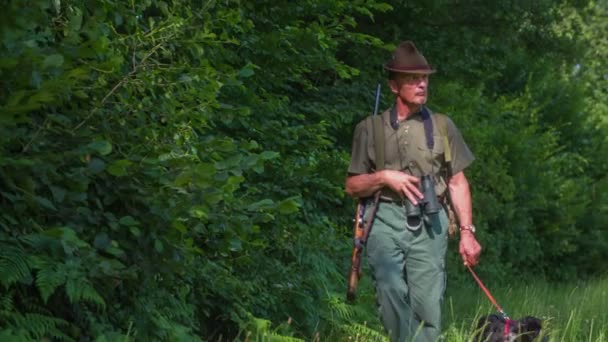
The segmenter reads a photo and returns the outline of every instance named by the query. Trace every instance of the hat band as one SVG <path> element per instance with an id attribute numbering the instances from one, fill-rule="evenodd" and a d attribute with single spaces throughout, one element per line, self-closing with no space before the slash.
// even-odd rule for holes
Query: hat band
<path id="1" fill-rule="evenodd" d="M 391 65 L 387 65 L 388 68 L 395 69 L 403 70 L 407 71 L 422 70 L 433 70 L 431 66 L 427 65 L 411 66 L 401 66 Z"/>

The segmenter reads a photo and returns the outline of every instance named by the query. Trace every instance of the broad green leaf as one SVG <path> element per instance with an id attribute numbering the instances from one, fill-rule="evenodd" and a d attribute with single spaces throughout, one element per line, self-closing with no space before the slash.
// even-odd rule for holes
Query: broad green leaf
<path id="1" fill-rule="evenodd" d="M 278 206 L 279 213 L 284 214 L 290 214 L 294 213 L 298 211 L 300 207 L 300 205 L 299 201 L 295 198 L 290 198 L 280 202 Z"/>
<path id="2" fill-rule="evenodd" d="M 193 174 L 191 170 L 187 170 L 183 172 L 182 172 L 176 177 L 174 182 L 175 186 L 180 187 L 187 185 L 191 182 L 193 178 Z"/>
<path id="3" fill-rule="evenodd" d="M 242 176 L 230 176 L 227 180 L 223 188 L 221 188 L 225 191 L 229 191 L 232 192 L 238 189 L 239 185 L 243 183 L 246 179 Z"/>
<path id="4" fill-rule="evenodd" d="M 87 145 L 89 149 L 90 149 L 97 152 L 98 153 L 103 156 L 110 154 L 112 151 L 112 144 L 105 140 L 97 140 Z"/>
<path id="5" fill-rule="evenodd" d="M 62 55 L 58 54 L 54 54 L 46 57 L 43 62 L 43 68 L 46 69 L 53 67 L 60 67 L 64 62 L 64 58 Z"/>
<path id="6" fill-rule="evenodd" d="M 158 253 L 162 253 L 164 250 L 164 246 L 161 240 L 159 239 L 155 239 L 154 242 L 154 248 Z"/>
<path id="7" fill-rule="evenodd" d="M 136 226 L 131 226 L 130 225 L 129 230 L 133 236 L 138 237 L 142 236 L 141 235 L 141 232 L 139 228 Z"/>
<path id="8" fill-rule="evenodd" d="M 124 258 L 126 253 L 125 252 L 125 251 L 121 249 L 114 245 L 112 245 L 106 249 L 105 248 L 105 252 L 120 258 Z"/>
<path id="9" fill-rule="evenodd" d="M 254 65 L 250 63 L 251 64 L 248 64 L 239 71 L 239 77 L 243 78 L 247 78 L 253 76 L 255 73 L 254 69 L 258 67 Z"/>
<path id="10" fill-rule="evenodd" d="M 186 233 L 187 233 L 188 229 L 183 223 L 178 221 L 175 221 L 172 223 L 172 227 L 179 232 L 183 234 Z"/>
<path id="11" fill-rule="evenodd" d="M 200 219 L 206 219 L 208 216 L 207 210 L 205 207 L 199 206 L 192 206 L 189 211 L 190 215 L 195 218 Z"/>
<path id="12" fill-rule="evenodd" d="M 242 241 L 239 239 L 235 238 L 230 240 L 230 247 L 229 247 L 231 251 L 236 252 L 242 250 Z"/>
<path id="13" fill-rule="evenodd" d="M 121 177 L 119 176 L 124 176 L 128 175 L 128 167 L 133 164 L 132 163 L 131 161 L 124 159 L 120 160 L 117 160 L 110 163 L 107 168 L 107 172 L 114 176 Z"/>
<path id="14" fill-rule="evenodd" d="M 265 151 L 260 154 L 260 158 L 264 160 L 269 160 L 278 158 L 281 155 L 277 152 L 273 151 Z"/>
<path id="15" fill-rule="evenodd" d="M 79 32 L 82 25 L 83 19 L 83 13 L 79 7 L 73 6 L 69 16 L 69 21 L 68 25 L 65 29 L 64 32 L 66 32 L 66 36 L 70 34 L 78 33 Z"/>
<path id="16" fill-rule="evenodd" d="M 222 191 L 218 190 L 213 190 L 206 193 L 203 198 L 206 204 L 213 205 L 214 205 L 218 203 L 223 199 L 225 195 Z"/>
<path id="17" fill-rule="evenodd" d="M 135 226 L 140 224 L 138 221 L 131 216 L 125 216 L 119 219 L 119 223 L 122 225 L 129 226 Z"/>
<path id="18" fill-rule="evenodd" d="M 215 163 L 216 168 L 220 170 L 230 169 L 237 168 L 239 165 L 243 157 L 241 154 L 236 154 L 226 159 L 219 161 Z"/>
<path id="19" fill-rule="evenodd" d="M 46 209 L 51 209 L 49 210 L 57 211 L 57 209 L 51 201 L 43 197 L 39 196 L 35 196 L 34 198 L 36 202 Z"/>
<path id="20" fill-rule="evenodd" d="M 250 211 L 257 211 L 273 209 L 275 207 L 275 203 L 273 200 L 269 199 L 263 199 L 263 200 L 253 203 L 247 206 L 246 209 Z"/>
<path id="21" fill-rule="evenodd" d="M 69 227 L 57 227 L 55 228 L 47 229 L 43 231 L 44 235 L 62 240 L 62 242 L 66 243 L 75 247 L 86 247 L 90 245 L 79 238 L 75 230 Z"/>

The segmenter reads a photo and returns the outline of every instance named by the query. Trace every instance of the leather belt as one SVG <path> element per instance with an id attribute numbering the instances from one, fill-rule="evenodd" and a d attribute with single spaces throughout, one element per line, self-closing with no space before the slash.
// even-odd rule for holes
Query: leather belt
<path id="1" fill-rule="evenodd" d="M 383 188 L 381 191 L 380 199 L 383 201 L 392 202 L 402 202 L 405 198 L 388 188 Z"/>
<path id="2" fill-rule="evenodd" d="M 404 196 L 402 196 L 388 188 L 382 188 L 380 196 L 380 200 L 384 202 L 394 202 L 398 203 L 402 202 L 407 198 Z M 445 193 L 439 196 L 438 197 L 439 203 L 444 203 L 446 199 Z"/>

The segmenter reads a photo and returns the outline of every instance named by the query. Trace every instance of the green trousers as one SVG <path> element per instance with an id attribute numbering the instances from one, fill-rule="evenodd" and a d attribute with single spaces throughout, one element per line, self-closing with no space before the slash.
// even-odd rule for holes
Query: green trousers
<path id="1" fill-rule="evenodd" d="M 441 305 L 446 284 L 445 267 L 445 257 L 447 246 L 447 216 L 443 210 L 428 217 L 428 221 L 415 232 L 405 227 L 405 209 L 401 204 L 389 202 L 380 202 L 367 244 L 367 256 L 374 280 L 380 317 L 383 324 L 393 342 L 418 341 L 430 342 L 438 340 L 441 330 Z"/>

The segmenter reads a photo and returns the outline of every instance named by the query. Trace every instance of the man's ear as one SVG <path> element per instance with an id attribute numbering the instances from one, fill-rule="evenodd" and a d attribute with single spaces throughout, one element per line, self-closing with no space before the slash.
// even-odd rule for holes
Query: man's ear
<path id="1" fill-rule="evenodd" d="M 390 79 L 388 82 L 390 88 L 392 93 L 396 95 L 399 93 L 399 83 L 398 81 L 394 79 Z"/>

